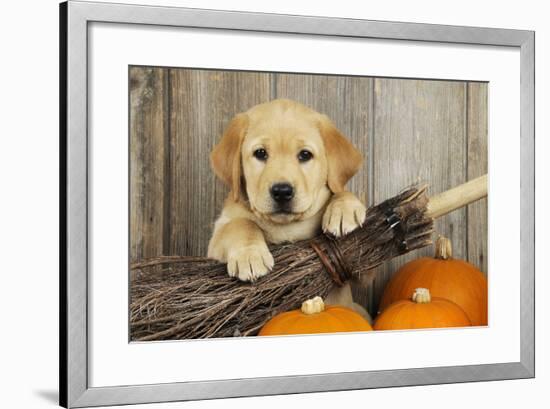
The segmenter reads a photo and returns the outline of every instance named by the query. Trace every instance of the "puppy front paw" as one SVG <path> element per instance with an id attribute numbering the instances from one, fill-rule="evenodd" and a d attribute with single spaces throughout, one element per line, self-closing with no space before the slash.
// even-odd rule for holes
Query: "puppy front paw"
<path id="1" fill-rule="evenodd" d="M 274 260 L 266 244 L 262 243 L 242 247 L 229 251 L 227 257 L 227 268 L 228 274 L 232 277 L 236 277 L 243 281 L 253 281 L 267 274 L 274 267 Z"/>
<path id="2" fill-rule="evenodd" d="M 362 225 L 366 216 L 366 208 L 360 200 L 352 194 L 348 192 L 343 192 L 342 194 L 338 194 L 333 197 L 326 210 L 323 217 L 322 224 L 323 232 L 331 234 L 336 237 L 340 237 L 351 232 Z"/>

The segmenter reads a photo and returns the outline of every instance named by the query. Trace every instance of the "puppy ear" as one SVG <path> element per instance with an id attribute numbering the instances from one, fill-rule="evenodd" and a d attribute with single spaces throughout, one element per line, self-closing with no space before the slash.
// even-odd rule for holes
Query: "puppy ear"
<path id="1" fill-rule="evenodd" d="M 341 132 L 334 125 L 327 116 L 321 115 L 319 122 L 319 129 L 324 143 L 328 167 L 328 185 L 330 190 L 334 193 L 343 192 L 346 184 L 353 175 L 360 169 L 363 159 L 361 154 Z"/>
<path id="2" fill-rule="evenodd" d="M 210 155 L 211 165 L 216 175 L 231 188 L 231 195 L 234 200 L 238 200 L 241 188 L 241 146 L 248 127 L 248 118 L 246 114 L 242 113 L 236 116 L 231 120 L 224 133 L 220 141 L 214 148 Z"/>

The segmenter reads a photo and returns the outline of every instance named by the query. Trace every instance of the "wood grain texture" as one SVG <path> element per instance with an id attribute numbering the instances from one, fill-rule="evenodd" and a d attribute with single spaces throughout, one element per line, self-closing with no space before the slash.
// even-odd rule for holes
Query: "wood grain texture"
<path id="1" fill-rule="evenodd" d="M 366 77 L 347 77 L 320 75 L 293 74 L 277 74 L 273 77 L 276 97 L 293 99 L 302 103 L 311 108 L 328 116 L 335 124 L 338 129 L 364 154 L 364 164 L 362 168 L 348 183 L 347 188 L 358 196 L 363 203 L 369 205 L 369 137 L 372 131 L 372 95 L 373 79 Z M 369 299 L 368 289 L 371 279 L 371 275 L 352 281 L 352 290 L 354 298 L 360 305 L 365 305 Z"/>
<path id="2" fill-rule="evenodd" d="M 468 180 L 486 174 L 488 170 L 488 83 L 468 83 L 468 135 L 467 148 Z M 487 273 L 488 220 L 487 205 L 487 199 L 483 199 L 468 206 L 467 211 L 468 224 L 467 225 L 468 261 L 475 265 L 483 272 Z"/>
<path id="3" fill-rule="evenodd" d="M 436 194 L 466 181 L 466 89 L 464 83 L 454 82 L 415 80 L 381 79 L 374 80 L 374 100 L 375 108 L 373 160 L 374 202 L 379 202 L 394 195 L 407 185 L 418 182 L 429 182 L 429 193 Z M 466 210 L 460 209 L 437 220 L 435 226 L 436 232 L 452 239 L 455 257 L 465 257 L 467 252 L 466 235 Z M 426 248 L 398 258 L 380 267 L 375 273 L 374 296 L 368 307 L 371 312 L 375 312 L 384 286 L 395 271 L 406 262 L 419 256 L 432 254 L 434 249 Z"/>
<path id="4" fill-rule="evenodd" d="M 130 162 L 129 166 L 130 174 L 130 260 L 134 261 L 147 257 L 156 256 L 163 253 L 164 199 L 165 201 L 164 182 L 165 178 L 164 167 L 166 155 L 165 144 L 167 136 L 166 115 L 168 108 L 165 97 L 167 69 L 131 67 L 129 74 L 130 104 L 130 116 L 129 120 L 130 132 Z"/>
<path id="5" fill-rule="evenodd" d="M 268 101 L 271 95 L 270 74 L 222 71 L 193 70 L 175 69 L 170 72 L 171 89 L 170 172 L 170 231 L 168 235 L 170 242 L 169 255 L 182 255 L 205 256 L 215 219 L 220 212 L 228 190 L 224 184 L 216 178 L 210 167 L 209 154 L 220 138 L 229 121 L 238 113 L 246 110 L 256 104 Z"/>

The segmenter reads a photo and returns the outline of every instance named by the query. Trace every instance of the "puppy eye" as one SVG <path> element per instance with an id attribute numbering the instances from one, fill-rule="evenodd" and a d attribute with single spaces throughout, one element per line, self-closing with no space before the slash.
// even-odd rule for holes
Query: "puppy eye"
<path id="1" fill-rule="evenodd" d="M 301 150 L 298 155 L 298 158 L 300 162 L 306 162 L 312 159 L 313 158 L 313 154 L 310 151 L 306 150 Z"/>
<path id="2" fill-rule="evenodd" d="M 267 151 L 265 149 L 261 148 L 258 148 L 260 149 L 256 149 L 253 153 L 253 156 L 257 159 L 261 161 L 266 161 L 268 157 Z"/>

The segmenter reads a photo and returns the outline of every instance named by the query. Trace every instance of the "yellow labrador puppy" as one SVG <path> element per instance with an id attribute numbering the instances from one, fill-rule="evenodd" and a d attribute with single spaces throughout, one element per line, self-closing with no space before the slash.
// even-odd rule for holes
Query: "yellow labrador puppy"
<path id="1" fill-rule="evenodd" d="M 226 263 L 228 274 L 245 281 L 252 281 L 266 274 L 273 268 L 274 261 L 266 243 L 292 242 L 314 237 L 322 230 L 337 237 L 347 234 L 361 225 L 365 219 L 366 209 L 359 199 L 343 187 L 362 165 L 362 155 L 336 128 L 328 117 L 292 100 L 280 99 L 255 106 L 248 111 L 237 115 L 229 124 L 221 140 L 211 153 L 211 164 L 217 176 L 230 186 L 231 190 L 220 216 L 216 221 L 207 256 Z M 350 286 L 336 288 L 327 298 L 326 302 L 350 306 L 367 317 L 366 311 L 352 302 Z"/>

